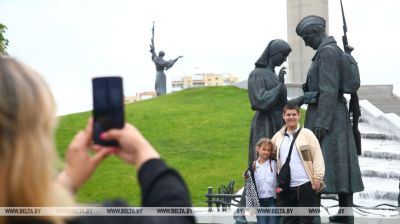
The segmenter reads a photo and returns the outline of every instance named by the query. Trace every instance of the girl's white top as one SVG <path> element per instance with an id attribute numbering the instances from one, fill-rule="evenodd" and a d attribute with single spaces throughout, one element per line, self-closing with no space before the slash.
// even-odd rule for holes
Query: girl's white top
<path id="1" fill-rule="evenodd" d="M 269 160 L 266 161 L 262 164 L 261 165 L 257 159 L 256 164 L 256 168 L 254 173 L 257 190 L 259 198 L 268 198 L 272 197 L 276 198 L 276 194 L 275 190 L 276 186 L 276 162 L 275 160 L 271 160 L 271 166 Z M 271 167 L 272 165 L 272 173 L 271 170 L 270 165 Z"/>

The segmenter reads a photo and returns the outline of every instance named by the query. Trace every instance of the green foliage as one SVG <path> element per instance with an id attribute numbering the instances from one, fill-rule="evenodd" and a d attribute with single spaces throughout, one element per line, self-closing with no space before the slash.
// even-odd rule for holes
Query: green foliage
<path id="1" fill-rule="evenodd" d="M 6 50 L 8 45 L 8 41 L 4 36 L 5 31 L 7 28 L 6 26 L 0 23 L 0 55 L 7 55 L 7 51 Z"/>
<path id="2" fill-rule="evenodd" d="M 179 170 L 190 190 L 194 206 L 206 206 L 205 200 L 208 187 L 212 186 L 216 190 L 219 186 L 232 180 L 236 182 L 234 192 L 243 186 L 242 174 L 246 167 L 250 122 L 254 113 L 250 108 L 247 91 L 233 87 L 207 87 L 184 90 L 155 98 L 130 104 L 126 104 L 125 111 L 127 121 L 135 125 L 160 153 L 162 157 L 172 167 Z M 79 202 L 100 202 L 106 199 L 121 198 L 139 206 L 140 201 L 139 197 L 140 192 L 135 171 L 133 167 L 122 162 L 116 158 L 110 157 L 102 164 L 91 179 L 82 187 L 77 196 Z M 61 117 L 57 135 L 57 145 L 61 156 L 63 156 L 65 148 L 79 129 L 83 129 L 91 112 L 85 112 Z"/>

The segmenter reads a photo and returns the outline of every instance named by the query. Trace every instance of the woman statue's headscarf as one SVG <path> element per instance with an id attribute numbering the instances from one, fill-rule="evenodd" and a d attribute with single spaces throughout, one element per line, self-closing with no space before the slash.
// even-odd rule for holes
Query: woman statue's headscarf
<path id="1" fill-rule="evenodd" d="M 258 67 L 266 67 L 268 66 L 269 58 L 274 55 L 280 52 L 284 52 L 288 54 L 290 53 L 292 49 L 291 48 L 289 44 L 285 41 L 280 39 L 277 39 L 270 41 L 268 45 L 258 60 L 256 61 L 255 66 Z"/>

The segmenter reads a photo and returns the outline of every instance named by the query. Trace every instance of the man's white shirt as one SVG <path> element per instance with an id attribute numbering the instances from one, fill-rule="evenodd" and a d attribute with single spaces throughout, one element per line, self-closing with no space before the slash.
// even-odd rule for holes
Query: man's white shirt
<path id="1" fill-rule="evenodd" d="M 293 187 L 299 186 L 310 181 L 304 168 L 303 163 L 299 154 L 296 147 L 296 144 L 293 144 L 293 146 L 290 163 L 289 164 L 290 168 L 291 176 L 290 186 Z M 286 131 L 284 139 L 280 147 L 280 151 L 279 154 L 282 167 L 285 162 L 288 154 L 289 152 L 290 146 L 293 139 L 293 134 L 288 134 Z M 297 132 L 299 128 L 297 128 L 296 132 Z"/>

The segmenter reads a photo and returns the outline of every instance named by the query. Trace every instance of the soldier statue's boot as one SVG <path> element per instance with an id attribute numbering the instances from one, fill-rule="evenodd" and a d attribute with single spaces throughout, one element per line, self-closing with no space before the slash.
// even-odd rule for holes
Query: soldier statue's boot
<path id="1" fill-rule="evenodd" d="M 354 224 L 354 217 L 352 209 L 348 209 L 347 211 L 346 209 L 346 214 L 348 214 L 348 216 L 338 215 L 336 215 L 329 217 L 329 221 L 335 223 L 339 223 Z M 351 193 L 347 194 L 339 194 L 339 210 L 343 207 L 352 208 L 353 206 L 353 194 Z"/>

